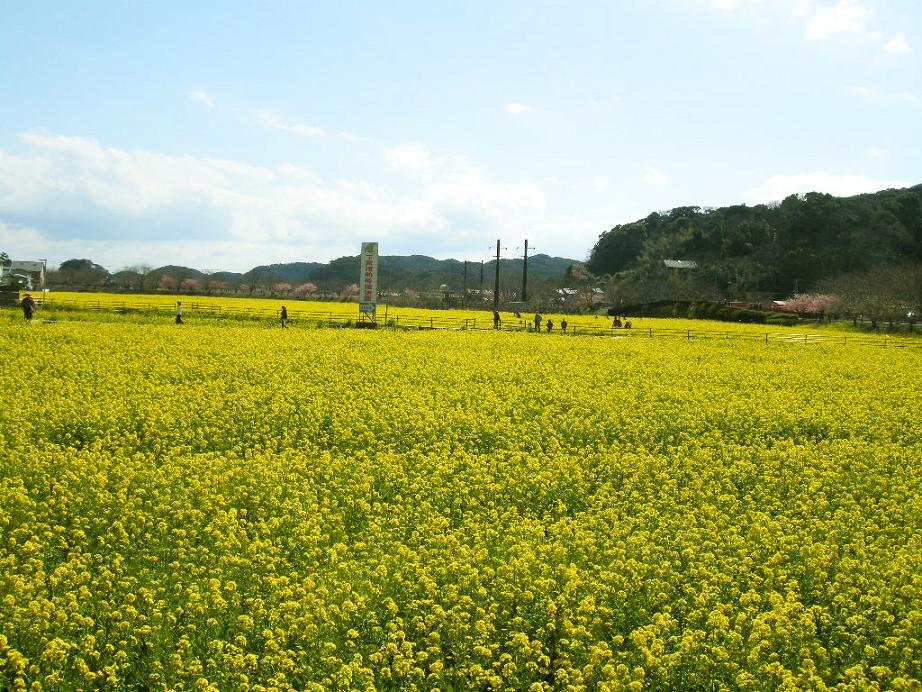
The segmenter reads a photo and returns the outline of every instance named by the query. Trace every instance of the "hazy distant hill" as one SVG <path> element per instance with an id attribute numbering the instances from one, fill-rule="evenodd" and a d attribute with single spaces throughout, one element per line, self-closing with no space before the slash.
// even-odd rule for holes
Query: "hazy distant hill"
<path id="1" fill-rule="evenodd" d="M 283 282 L 297 285 L 310 281 L 312 272 L 316 269 L 325 266 L 321 263 L 315 262 L 291 262 L 266 265 L 262 265 L 255 267 L 245 274 L 246 277 L 255 277 L 263 283 L 270 282 L 276 283 Z"/>
<path id="2" fill-rule="evenodd" d="M 217 271 L 211 275 L 213 278 L 221 280 L 227 283 L 234 283 L 242 280 L 243 274 L 238 272 L 222 271 Z"/>
<path id="3" fill-rule="evenodd" d="M 418 290 L 435 290 L 444 284 L 455 290 L 460 290 L 465 282 L 465 262 L 452 259 L 440 260 L 420 255 L 406 256 L 381 256 L 379 260 L 379 287 L 383 290 L 401 290 L 408 287 Z M 359 255 L 339 258 L 312 270 L 310 280 L 322 289 L 337 290 L 346 284 L 357 282 L 359 273 Z M 538 281 L 562 276 L 575 260 L 539 254 L 529 258 L 529 280 Z M 500 259 L 500 274 L 522 276 L 523 259 Z M 480 287 L 481 263 L 467 262 L 467 288 Z M 494 260 L 483 263 L 484 287 L 493 287 L 495 264 Z"/>
<path id="4" fill-rule="evenodd" d="M 240 282 L 269 286 L 282 282 L 295 286 L 310 281 L 321 290 L 340 291 L 344 286 L 357 282 L 359 277 L 359 255 L 336 258 L 327 264 L 312 262 L 296 262 L 258 266 L 244 273 L 216 272 L 212 275 L 229 283 Z M 405 256 L 380 256 L 379 261 L 379 285 L 382 290 L 412 288 L 416 290 L 435 290 L 445 283 L 455 290 L 460 290 L 464 283 L 465 262 L 452 259 L 440 260 L 422 255 Z M 534 281 L 561 277 L 575 260 L 539 254 L 529 258 L 529 278 Z M 521 276 L 523 259 L 500 260 L 500 274 Z M 467 262 L 467 286 L 474 289 L 480 285 L 481 263 Z M 495 260 L 483 264 L 485 287 L 493 287 Z"/>
<path id="5" fill-rule="evenodd" d="M 217 271 L 206 274 L 196 268 L 174 265 L 161 266 L 143 273 L 130 269 L 111 274 L 89 260 L 70 260 L 62 264 L 62 270 L 75 264 L 83 273 L 63 271 L 50 272 L 49 285 L 58 286 L 86 287 L 107 285 L 124 290 L 178 290 L 186 279 L 197 279 L 202 289 L 207 291 L 209 283 L 218 280 L 231 290 L 244 283 L 252 289 L 271 290 L 278 284 L 287 283 L 294 287 L 310 281 L 323 291 L 339 291 L 359 280 L 359 255 L 338 258 L 327 264 L 301 261 L 257 266 L 246 272 Z M 382 290 L 393 289 L 436 290 L 444 284 L 455 290 L 461 290 L 465 283 L 465 262 L 453 259 L 441 260 L 421 255 L 406 256 L 381 256 L 379 262 L 379 286 Z M 529 279 L 532 283 L 561 278 L 575 260 L 538 254 L 529 258 Z M 500 260 L 500 271 L 504 285 L 521 280 L 523 259 Z M 467 288 L 479 288 L 481 280 L 481 262 L 467 262 Z M 484 288 L 493 287 L 495 260 L 482 264 Z M 91 277 L 86 267 L 96 267 Z M 85 274 L 91 278 L 81 278 Z"/>
<path id="6" fill-rule="evenodd" d="M 205 276 L 200 270 L 180 265 L 166 265 L 152 270 L 146 275 L 151 279 L 167 275 L 175 277 L 188 278 L 193 278 L 197 279 Z"/>

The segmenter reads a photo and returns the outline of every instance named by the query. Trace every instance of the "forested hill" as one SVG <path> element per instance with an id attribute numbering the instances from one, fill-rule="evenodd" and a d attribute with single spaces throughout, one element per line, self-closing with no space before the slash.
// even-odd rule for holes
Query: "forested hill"
<path id="1" fill-rule="evenodd" d="M 460 290 L 465 282 L 465 270 L 467 275 L 466 284 L 468 288 L 477 288 L 480 284 L 482 267 L 484 287 L 491 288 L 494 284 L 495 260 L 487 262 L 466 262 L 452 259 L 440 260 L 420 255 L 406 256 L 381 256 L 379 260 L 379 287 L 383 290 L 410 287 L 422 290 L 435 290 L 444 284 L 455 290 Z M 322 288 L 338 289 L 345 283 L 355 282 L 359 274 L 359 255 L 335 259 L 328 264 L 316 268 L 311 272 L 310 280 Z M 576 260 L 553 257 L 543 254 L 537 254 L 528 258 L 528 273 L 532 280 L 539 281 L 552 278 L 561 278 Z M 505 277 L 512 275 L 521 278 L 523 259 L 500 259 L 500 272 Z"/>
<path id="2" fill-rule="evenodd" d="M 683 284 L 690 296 L 696 289 L 713 292 L 715 286 L 741 298 L 745 295 L 790 294 L 792 290 L 809 291 L 836 277 L 861 274 L 881 266 L 922 262 L 922 185 L 843 198 L 819 193 L 789 196 L 780 203 L 753 206 L 741 205 L 718 208 L 681 207 L 618 226 L 600 235 L 587 263 L 594 275 L 612 274 L 630 278 L 635 286 L 647 279 Z M 696 270 L 668 269 L 663 264 L 666 259 L 695 260 Z"/>

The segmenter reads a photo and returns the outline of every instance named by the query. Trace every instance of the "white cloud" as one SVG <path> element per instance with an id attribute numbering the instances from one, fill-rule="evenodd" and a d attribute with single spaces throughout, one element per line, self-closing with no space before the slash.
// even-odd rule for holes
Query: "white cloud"
<path id="1" fill-rule="evenodd" d="M 244 271 L 259 263 L 282 263 L 304 258 L 311 259 L 356 254 L 356 246 L 347 240 L 342 244 L 318 243 L 251 242 L 239 240 L 153 240 L 125 238 L 116 243 L 109 241 L 76 237 L 63 239 L 31 227 L 0 221 L 0 244 L 11 257 L 18 259 L 48 258 L 52 267 L 69 258 L 89 258 L 112 271 L 136 264 L 151 264 L 155 266 L 174 264 L 194 267 L 198 269 Z"/>
<path id="2" fill-rule="evenodd" d="M 423 146 L 419 144 L 403 144 L 383 149 L 385 159 L 389 166 L 397 170 L 404 171 L 418 172 L 423 171 L 432 166 L 433 160 L 429 151 Z"/>
<path id="3" fill-rule="evenodd" d="M 0 219 L 0 247 L 13 259 L 29 260 L 47 256 L 42 233 L 32 227 L 14 223 L 7 223 Z"/>
<path id="4" fill-rule="evenodd" d="M 869 87 L 857 85 L 849 85 L 843 88 L 846 93 L 859 97 L 869 103 L 919 103 L 922 99 L 918 94 L 911 92 L 888 92 L 882 91 Z"/>
<path id="5" fill-rule="evenodd" d="M 438 157 L 419 145 L 406 145 L 381 152 L 383 157 L 412 175 L 378 180 L 329 180 L 294 162 L 264 167 L 236 161 L 105 147 L 92 140 L 32 131 L 19 136 L 27 151 L 15 154 L 0 150 L 0 222 L 4 223 L 3 241 L 25 238 L 23 249 L 59 260 L 74 256 L 87 256 L 112 268 L 138 261 L 187 263 L 199 268 L 244 270 L 263 261 L 321 260 L 352 253 L 370 232 L 381 241 L 413 248 L 415 238 L 426 237 L 426 248 L 435 246 L 434 235 L 462 245 L 465 238 L 524 233 L 543 219 L 547 204 L 539 184 L 531 182 L 500 182 L 490 179 L 464 156 Z"/>
<path id="6" fill-rule="evenodd" d="M 668 181 L 668 176 L 662 171 L 648 164 L 643 166 L 643 172 L 641 180 L 648 185 L 661 186 L 665 185 Z"/>
<path id="7" fill-rule="evenodd" d="M 504 106 L 504 110 L 508 113 L 513 114 L 524 114 L 529 113 L 533 111 L 532 107 L 524 104 L 518 103 L 508 103 Z"/>
<path id="8" fill-rule="evenodd" d="M 590 178 L 577 181 L 572 185 L 573 189 L 579 190 L 592 189 L 596 189 L 597 190 L 606 188 L 611 184 L 611 180 L 607 176 L 601 175 Z M 559 184 L 559 180 L 555 178 L 545 178 L 545 182 L 549 184 Z"/>
<path id="9" fill-rule="evenodd" d="M 836 174 L 824 172 L 814 172 L 791 175 L 779 175 L 773 176 L 760 186 L 746 191 L 745 196 L 750 203 L 764 203 L 780 200 L 790 195 L 811 192 L 820 192 L 840 196 L 849 196 L 886 189 L 908 187 L 911 183 L 900 180 L 888 180 L 874 179 L 864 175 Z"/>
<path id="10" fill-rule="evenodd" d="M 746 0 L 711 0 L 711 5 L 715 8 L 721 10 L 734 10 L 741 6 Z"/>
<path id="11" fill-rule="evenodd" d="M 213 107 L 214 103 L 213 99 L 207 92 L 199 90 L 189 92 L 189 96 L 201 104 L 208 107 Z"/>
<path id="12" fill-rule="evenodd" d="M 705 4 L 718 11 L 746 15 L 774 13 L 784 15 L 805 23 L 804 30 L 806 38 L 818 41 L 840 36 L 862 36 L 870 44 L 882 42 L 884 34 L 873 26 L 874 8 L 872 0 L 778 0 L 687 0 L 699 5 Z M 909 54 L 912 50 L 904 34 L 900 33 L 882 47 L 888 52 L 895 54 Z"/>
<path id="13" fill-rule="evenodd" d="M 424 189 L 420 191 L 424 200 L 434 208 L 439 209 L 446 219 L 461 218 L 468 224 L 474 221 L 492 226 L 505 224 L 508 228 L 520 225 L 514 218 L 535 218 L 546 210 L 546 200 L 540 186 L 534 182 L 500 183 L 491 181 L 465 156 L 436 156 L 421 144 L 403 144 L 382 150 L 383 157 L 391 168 L 425 180 Z"/>
<path id="14" fill-rule="evenodd" d="M 866 150 L 866 154 L 869 158 L 880 159 L 886 157 L 888 152 L 884 149 L 879 147 L 871 147 Z"/>
<path id="15" fill-rule="evenodd" d="M 319 137 L 324 136 L 325 132 L 322 128 L 304 124 L 290 124 L 286 123 L 276 114 L 266 110 L 262 109 L 257 111 L 257 116 L 260 121 L 268 127 L 304 137 Z"/>
<path id="16" fill-rule="evenodd" d="M 913 51 L 903 33 L 899 33 L 892 39 L 883 46 L 883 49 L 890 54 L 899 55 L 904 55 L 909 54 Z"/>
<path id="17" fill-rule="evenodd" d="M 345 131 L 340 131 L 339 136 L 344 140 L 350 142 L 358 142 L 362 141 L 362 137 L 354 133 Z"/>
<path id="18" fill-rule="evenodd" d="M 866 32 L 868 23 L 871 17 L 871 10 L 858 0 L 840 0 L 836 5 L 824 7 L 816 12 L 808 22 L 806 29 L 806 35 L 809 39 L 821 40 L 842 34 L 854 34 Z"/>
<path id="19" fill-rule="evenodd" d="M 816 0 L 686 0 L 698 6 L 705 5 L 715 10 L 728 13 L 737 11 L 746 12 L 759 12 L 764 11 L 779 12 L 796 17 L 800 17 L 810 13 L 814 8 Z"/>

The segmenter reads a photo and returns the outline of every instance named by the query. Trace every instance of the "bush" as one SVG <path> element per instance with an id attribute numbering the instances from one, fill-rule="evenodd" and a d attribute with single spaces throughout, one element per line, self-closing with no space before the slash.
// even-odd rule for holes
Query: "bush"
<path id="1" fill-rule="evenodd" d="M 740 315 L 741 321 L 748 323 L 764 324 L 766 320 L 765 314 L 755 310 L 746 308 L 740 310 Z"/>
<path id="2" fill-rule="evenodd" d="M 734 308 L 724 304 L 709 302 L 679 302 L 666 300 L 608 309 L 609 316 L 620 315 L 628 315 L 642 317 L 651 317 L 703 319 L 754 324 L 778 324 L 791 325 L 797 322 L 797 316 L 789 313 L 771 313 L 749 308 Z"/>
<path id="3" fill-rule="evenodd" d="M 789 314 L 789 313 L 770 312 L 766 314 L 766 324 L 790 326 L 796 324 L 798 319 L 796 315 Z"/>

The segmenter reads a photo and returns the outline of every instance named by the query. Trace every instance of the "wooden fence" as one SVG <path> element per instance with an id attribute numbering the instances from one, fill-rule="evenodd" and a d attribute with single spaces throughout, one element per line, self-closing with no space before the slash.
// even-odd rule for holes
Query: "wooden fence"
<path id="1" fill-rule="evenodd" d="M 887 335 L 840 335 L 770 332 L 761 333 L 726 330 L 697 330 L 648 327 L 638 328 L 617 328 L 609 326 L 605 325 L 569 325 L 565 331 L 558 325 L 550 332 L 543 328 L 540 336 L 592 336 L 625 339 L 739 340 L 772 343 L 860 345 L 887 348 L 905 348 L 922 349 L 922 340 L 894 339 Z M 337 327 L 367 327 L 422 330 L 449 330 L 462 331 L 494 329 L 492 318 L 465 318 L 448 315 L 404 316 L 396 312 L 386 317 L 379 311 L 377 323 L 362 313 L 313 310 L 300 310 L 293 308 L 288 311 L 289 322 L 294 325 Z M 50 308 L 92 310 L 118 313 L 153 312 L 160 314 L 173 314 L 176 305 L 172 302 L 144 302 L 102 301 L 47 298 L 43 304 Z M 183 303 L 183 316 L 199 314 L 254 319 L 279 319 L 280 309 L 273 307 L 259 308 L 194 301 Z M 500 332 L 534 332 L 532 323 L 523 319 L 512 323 L 508 320 L 498 328 Z"/>

